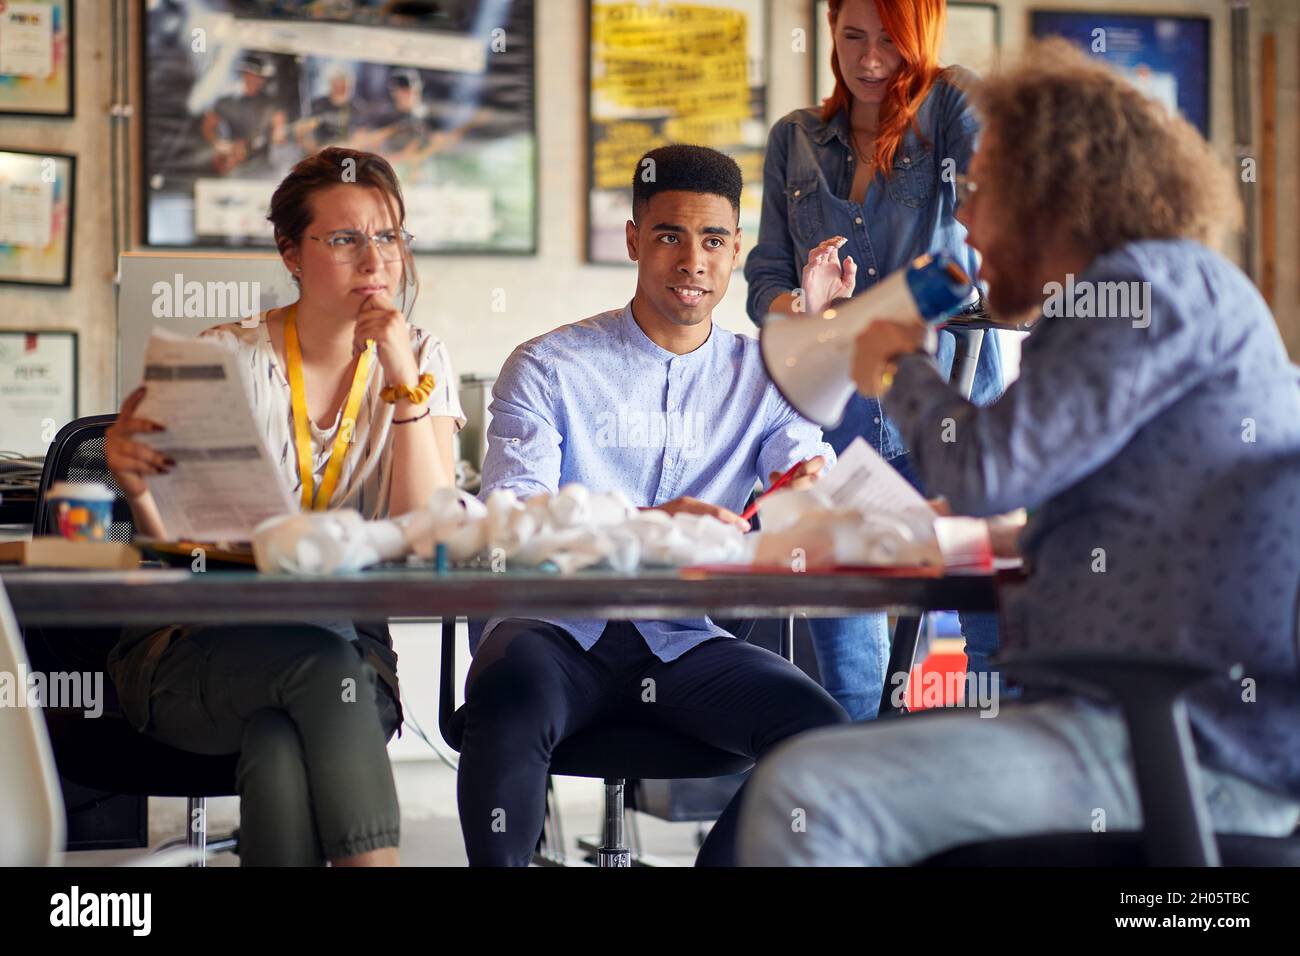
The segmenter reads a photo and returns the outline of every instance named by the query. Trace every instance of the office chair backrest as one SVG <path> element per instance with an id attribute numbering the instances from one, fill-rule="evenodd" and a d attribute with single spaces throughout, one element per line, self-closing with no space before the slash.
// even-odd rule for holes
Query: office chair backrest
<path id="1" fill-rule="evenodd" d="M 64 808 L 46 727 L 40 707 L 26 707 L 28 664 L 13 612 L 2 584 L 0 584 L 0 681 L 10 685 L 4 694 L 14 694 L 14 699 L 0 701 L 0 867 L 21 866 L 45 866 L 57 864 L 64 843 Z"/>
<path id="2" fill-rule="evenodd" d="M 59 481 L 97 481 L 108 485 L 114 494 L 113 515 L 108 534 L 109 540 L 129 542 L 133 535 L 133 525 L 129 505 L 108 469 L 104 456 L 104 432 L 117 419 L 115 413 L 78 419 L 66 425 L 57 433 L 46 456 L 36 500 L 33 536 L 58 533 L 51 525 L 46 499 L 52 485 Z"/>
<path id="3" fill-rule="evenodd" d="M 51 488 L 57 481 L 97 481 L 106 484 L 115 495 L 108 539 L 129 543 L 133 536 L 133 523 L 129 504 L 108 469 L 104 456 L 104 432 L 117 419 L 115 413 L 81 418 L 68 423 L 57 433 L 47 453 L 36 498 L 33 536 L 52 535 L 59 533 L 50 518 L 47 497 Z M 32 626 L 23 634 L 28 658 L 39 671 L 102 672 L 109 651 L 119 638 L 121 631 L 119 626 L 63 628 Z M 109 710 L 116 710 L 115 696 L 110 692 Z"/>

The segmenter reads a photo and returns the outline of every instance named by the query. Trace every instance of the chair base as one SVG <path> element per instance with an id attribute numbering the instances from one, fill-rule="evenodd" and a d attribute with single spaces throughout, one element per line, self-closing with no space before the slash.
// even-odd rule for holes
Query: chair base
<path id="1" fill-rule="evenodd" d="M 196 862 L 187 865 L 205 869 L 209 855 L 222 852 L 232 852 L 238 854 L 238 829 L 225 836 L 209 842 L 207 828 L 207 810 L 205 797 L 186 797 L 186 810 L 187 828 L 185 836 L 168 841 L 159 846 L 155 852 L 160 853 L 178 847 L 185 847 L 197 852 Z"/>
<path id="2" fill-rule="evenodd" d="M 602 868 L 661 867 L 672 866 L 670 862 L 643 854 L 634 810 L 629 810 L 624 800 L 626 781 L 617 778 L 605 780 L 606 795 L 603 832 L 599 839 L 592 837 L 581 837 L 576 841 L 583 858 L 580 863 L 570 859 L 565 848 L 558 804 L 554 800 L 552 779 L 548 776 L 546 812 L 542 833 L 532 859 L 533 865 L 547 867 L 593 866 Z M 625 839 L 624 834 L 630 835 L 630 840 Z"/>

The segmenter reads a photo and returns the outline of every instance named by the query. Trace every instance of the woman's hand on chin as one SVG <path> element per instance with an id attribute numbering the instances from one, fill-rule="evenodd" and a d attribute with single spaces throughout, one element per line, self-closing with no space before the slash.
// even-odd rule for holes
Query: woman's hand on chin
<path id="1" fill-rule="evenodd" d="M 377 355 L 386 380 L 391 384 L 416 385 L 419 377 L 418 367 L 411 342 L 408 324 L 402 312 L 395 306 L 387 293 L 375 293 L 364 301 L 358 316 L 354 332 L 354 350 L 359 354 L 365 347 L 366 339 L 375 340 Z"/>

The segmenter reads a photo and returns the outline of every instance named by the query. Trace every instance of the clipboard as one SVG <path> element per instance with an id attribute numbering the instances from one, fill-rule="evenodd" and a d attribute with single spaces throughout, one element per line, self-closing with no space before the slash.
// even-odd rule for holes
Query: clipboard
<path id="1" fill-rule="evenodd" d="M 195 551 L 200 550 L 203 554 L 205 568 L 216 570 L 245 570 L 256 567 L 251 543 L 211 542 L 202 542 L 186 540 L 168 541 L 146 538 L 135 538 L 132 543 L 147 555 L 168 566 L 191 569 L 196 558 Z"/>

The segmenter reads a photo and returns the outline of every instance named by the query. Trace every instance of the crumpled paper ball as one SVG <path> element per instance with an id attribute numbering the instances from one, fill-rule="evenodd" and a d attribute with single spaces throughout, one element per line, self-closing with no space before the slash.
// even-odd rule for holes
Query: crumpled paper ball
<path id="1" fill-rule="evenodd" d="M 402 557 L 410 550 L 398 527 L 393 521 L 366 521 L 355 509 L 321 512 L 307 512 L 277 516 L 262 522 L 254 529 L 253 548 L 256 565 L 260 572 L 322 575 L 353 572 L 373 564 Z"/>
<path id="2" fill-rule="evenodd" d="M 460 561 L 471 559 L 484 551 L 487 538 L 486 516 L 487 508 L 474 496 L 454 488 L 443 488 L 435 491 L 427 507 L 395 519 L 410 550 L 422 558 L 431 559 L 436 543 L 446 544 L 450 559 Z"/>
<path id="3" fill-rule="evenodd" d="M 619 491 L 595 493 L 580 485 L 570 483 L 553 494 L 541 493 L 522 500 L 511 490 L 497 489 L 483 503 L 462 494 L 458 500 L 450 490 L 436 494 L 427 512 L 406 522 L 406 535 L 416 553 L 427 557 L 438 543 L 446 543 L 452 559 L 504 559 L 506 567 L 553 567 L 564 574 L 599 565 L 629 574 L 643 566 L 668 566 L 745 559 L 747 550 L 740 530 L 709 517 L 690 515 L 671 516 L 661 511 L 640 511 Z"/>
<path id="4" fill-rule="evenodd" d="M 708 564 L 738 562 L 748 558 L 745 535 L 738 528 L 710 516 L 688 514 L 670 515 L 664 512 L 651 510 L 640 513 L 622 530 L 634 536 L 640 546 L 642 566 L 674 567 L 693 564 Z"/>
<path id="5" fill-rule="evenodd" d="M 786 567 L 798 562 L 801 570 L 842 565 L 876 567 L 927 567 L 943 565 L 944 557 L 935 534 L 933 519 L 923 522 L 891 513 L 835 507 L 813 487 L 808 489 L 779 491 L 760 502 L 761 531 L 755 536 L 753 564 Z"/>
<path id="6" fill-rule="evenodd" d="M 573 483 L 552 494 L 539 494 L 522 501 L 510 490 L 495 490 L 485 502 L 451 487 L 434 492 L 427 507 L 392 520 L 367 522 L 355 511 L 308 513 L 282 516 L 263 523 L 254 534 L 254 550 L 259 570 L 311 574 L 344 573 L 411 553 L 429 559 L 439 543 L 446 545 L 450 559 L 458 561 L 505 558 L 506 567 L 553 567 L 564 574 L 599 565 L 629 574 L 644 566 L 672 567 L 703 563 L 748 562 L 750 549 L 741 530 L 711 517 L 639 510 L 619 491 L 596 493 Z"/>

